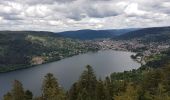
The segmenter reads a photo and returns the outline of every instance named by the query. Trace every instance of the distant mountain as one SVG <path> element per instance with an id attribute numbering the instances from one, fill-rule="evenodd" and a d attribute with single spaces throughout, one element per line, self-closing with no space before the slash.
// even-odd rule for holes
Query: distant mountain
<path id="1" fill-rule="evenodd" d="M 114 30 L 84 30 L 72 31 L 68 31 L 56 33 L 64 37 L 77 39 L 84 40 L 100 39 L 103 38 L 112 38 L 122 34 L 124 34 L 128 32 L 136 30 L 137 29 L 114 29 L 116 30 L 112 29 Z"/>
<path id="2" fill-rule="evenodd" d="M 129 32 L 116 37 L 115 39 L 126 39 L 124 40 L 130 39 L 139 38 L 145 41 L 162 41 L 169 40 L 170 38 L 170 27 L 152 27 L 150 28 L 145 28 L 134 31 Z"/>

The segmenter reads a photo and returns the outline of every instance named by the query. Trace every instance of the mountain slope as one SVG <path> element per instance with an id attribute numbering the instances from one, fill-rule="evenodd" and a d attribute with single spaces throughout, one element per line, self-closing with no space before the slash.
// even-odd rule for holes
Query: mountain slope
<path id="1" fill-rule="evenodd" d="M 105 38 L 112 38 L 119 35 L 124 34 L 131 31 L 135 30 L 137 29 L 119 29 L 115 30 L 85 30 L 71 31 L 62 32 L 56 33 L 62 36 L 75 39 L 86 40 L 98 39 Z"/>
<path id="2" fill-rule="evenodd" d="M 26 31 L 1 31 L 0 34 L 0 72 L 3 72 L 17 69 L 30 67 L 31 66 L 48 62 L 62 59 L 62 58 L 75 55 L 81 53 L 87 52 L 88 51 L 92 51 L 96 49 L 94 45 L 92 44 L 89 45 L 87 42 L 81 42 L 81 41 L 64 38 L 58 35 L 51 32 L 44 32 Z"/>
<path id="3" fill-rule="evenodd" d="M 126 39 L 124 40 L 131 39 L 139 38 L 142 39 L 144 41 L 154 41 L 152 42 L 156 41 L 159 42 L 169 40 L 170 38 L 170 27 L 154 27 L 150 28 L 145 28 L 138 30 L 126 33 L 126 34 L 121 35 L 115 38 L 118 39 Z"/>

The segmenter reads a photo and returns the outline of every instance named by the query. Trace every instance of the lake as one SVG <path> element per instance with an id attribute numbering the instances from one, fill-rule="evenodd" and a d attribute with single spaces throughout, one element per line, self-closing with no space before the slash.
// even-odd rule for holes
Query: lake
<path id="1" fill-rule="evenodd" d="M 3 73 L 0 74 L 0 99 L 2 99 L 2 97 L 6 92 L 11 90 L 13 80 L 17 79 L 23 83 L 23 87 L 32 91 L 36 96 L 40 94 L 41 89 L 41 85 L 44 77 L 48 72 L 53 73 L 58 80 L 59 84 L 66 89 L 69 89 L 72 84 L 77 80 L 78 80 L 80 75 L 85 68 L 85 66 L 89 64 L 93 67 L 96 74 L 98 78 L 102 78 L 103 79 L 107 76 L 114 72 L 121 72 L 139 68 L 140 64 L 133 60 L 132 60 L 130 56 L 135 53 L 130 52 L 118 51 L 108 50 L 104 50 L 106 51 L 92 52 L 71 57 L 58 61 L 46 64 L 40 65 L 39 66 L 26 69 L 19 70 L 11 72 Z"/>

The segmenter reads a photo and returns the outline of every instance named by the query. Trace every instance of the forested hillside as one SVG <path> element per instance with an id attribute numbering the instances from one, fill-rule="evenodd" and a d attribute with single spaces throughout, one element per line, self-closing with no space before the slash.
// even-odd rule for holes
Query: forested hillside
<path id="1" fill-rule="evenodd" d="M 72 56 L 80 53 L 84 53 L 90 51 L 94 51 L 98 48 L 97 45 L 91 43 L 75 40 L 64 38 L 57 34 L 55 34 L 51 32 L 45 32 L 25 31 L 1 31 L 0 34 L 0 72 L 10 71 L 13 70 L 22 68 L 26 68 L 34 65 L 41 64 L 52 61 L 54 61 L 62 59 L 66 57 Z"/>
<path id="2" fill-rule="evenodd" d="M 147 41 L 152 42 L 156 42 L 169 41 L 170 39 L 170 27 L 155 27 L 151 28 L 145 28 L 130 32 L 127 33 L 119 36 L 114 39 L 121 39 L 125 40 L 134 39 L 141 39 L 142 41 L 149 42 Z"/>
<path id="3" fill-rule="evenodd" d="M 111 38 L 127 33 L 138 29 L 114 29 L 116 30 L 112 29 L 114 30 L 86 30 L 70 31 L 55 33 L 60 35 L 61 35 L 61 36 L 75 39 L 86 40 L 102 39 L 107 38 Z"/>

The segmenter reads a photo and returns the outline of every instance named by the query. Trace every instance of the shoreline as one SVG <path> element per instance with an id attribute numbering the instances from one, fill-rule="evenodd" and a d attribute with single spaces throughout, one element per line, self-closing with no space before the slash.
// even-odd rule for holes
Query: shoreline
<path id="1" fill-rule="evenodd" d="M 33 65 L 25 65 L 26 67 L 15 69 L 7 71 L 1 71 L 0 74 L 13 72 L 16 71 L 27 69 L 35 67 L 42 65 L 48 64 L 51 63 L 58 61 L 62 61 L 61 60 L 75 56 L 82 55 L 80 54 L 85 54 L 89 52 L 99 52 L 100 50 L 96 51 L 90 51 L 82 53 L 71 55 L 67 56 L 57 60 L 50 60 L 45 62 L 41 64 Z"/>
<path id="2" fill-rule="evenodd" d="M 119 51 L 124 52 L 128 52 L 135 53 L 137 52 L 127 51 L 129 50 L 125 51 L 127 50 L 122 50 L 108 49 L 103 49 L 95 51 L 90 51 L 83 53 L 81 53 L 73 55 L 68 56 L 58 60 L 53 60 L 45 62 L 41 64 L 33 65 L 25 65 L 26 67 L 16 69 L 7 71 L 4 71 L 0 72 L 0 74 L 6 73 L 10 73 L 11 72 L 23 70 L 35 67 L 42 65 L 43 65 L 55 62 L 60 61 L 64 59 L 71 58 L 69 57 L 77 56 L 83 54 L 90 53 L 90 52 L 94 53 L 107 50 Z M 131 59 L 132 59 L 132 58 L 131 57 Z M 139 62 L 138 61 L 138 63 L 139 63 Z"/>

